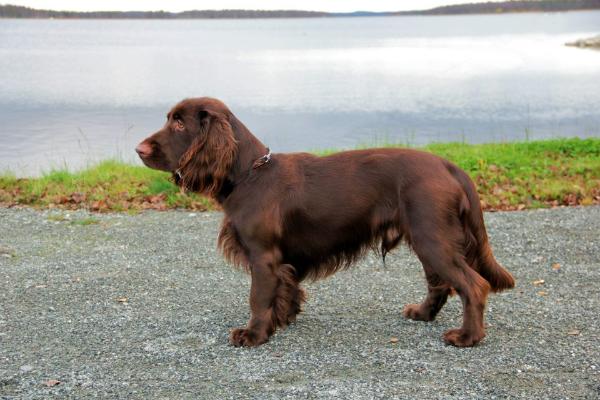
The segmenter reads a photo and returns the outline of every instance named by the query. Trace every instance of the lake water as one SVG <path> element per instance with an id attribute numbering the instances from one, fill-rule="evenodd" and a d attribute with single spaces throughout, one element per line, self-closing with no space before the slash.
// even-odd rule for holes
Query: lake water
<path id="1" fill-rule="evenodd" d="M 10 169 L 20 175 L 38 174 L 42 169 L 66 165 L 74 169 L 107 157 L 137 160 L 132 147 L 140 140 L 163 125 L 167 109 L 182 98 L 208 95 L 224 100 L 248 128 L 276 152 L 352 147 L 392 141 L 417 145 L 435 141 L 490 142 L 568 136 L 600 136 L 600 51 L 565 47 L 564 42 L 600 34 L 600 12 L 575 12 L 571 13 L 459 16 L 252 20 L 0 20 L 0 170 Z"/>

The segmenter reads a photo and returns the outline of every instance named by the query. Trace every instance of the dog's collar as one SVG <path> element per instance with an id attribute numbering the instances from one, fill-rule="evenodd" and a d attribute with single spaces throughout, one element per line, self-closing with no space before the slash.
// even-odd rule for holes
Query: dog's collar
<path id="1" fill-rule="evenodd" d="M 271 152 L 269 148 L 267 148 L 267 154 L 261 157 L 254 161 L 252 168 L 255 169 L 260 167 L 270 162 L 271 158 Z"/>

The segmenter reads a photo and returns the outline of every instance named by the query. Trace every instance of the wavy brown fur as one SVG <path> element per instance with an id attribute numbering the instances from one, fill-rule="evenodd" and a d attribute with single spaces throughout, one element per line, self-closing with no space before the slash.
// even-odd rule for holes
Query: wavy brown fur
<path id="1" fill-rule="evenodd" d="M 188 190 L 198 192 L 215 198 L 221 190 L 231 169 L 237 153 L 237 147 L 230 124 L 223 116 L 211 116 L 212 120 L 202 127 L 200 135 L 195 139 L 181 158 L 179 164 L 180 184 Z"/>
<path id="2" fill-rule="evenodd" d="M 227 260 L 249 272 L 252 277 L 250 300 L 251 318 L 246 327 L 232 330 L 230 342 L 237 346 L 255 346 L 266 342 L 278 327 L 284 327 L 296 318 L 306 297 L 299 283 L 305 279 L 322 278 L 349 267 L 369 249 L 378 250 L 383 257 L 403 240 L 409 244 L 423 264 L 428 286 L 427 296 L 421 304 L 407 304 L 403 314 L 409 319 L 432 321 L 445 303 L 447 297 L 455 291 L 463 302 L 463 326 L 444 333 L 444 341 L 457 346 L 473 346 L 485 336 L 483 317 L 488 292 L 514 287 L 513 277 L 495 261 L 489 244 L 477 193 L 472 182 L 465 173 L 453 164 L 431 154 L 407 149 L 377 149 L 343 152 L 324 157 L 317 157 L 308 153 L 273 154 L 269 162 L 255 169 L 255 161 L 268 153 L 266 148 L 219 100 L 206 98 L 184 100 L 171 110 L 164 128 L 141 143 L 137 151 L 148 166 L 180 173 L 179 183 L 189 189 L 209 195 L 221 204 L 225 214 L 217 244 Z"/>
<path id="3" fill-rule="evenodd" d="M 229 219 L 225 216 L 222 222 L 220 231 L 218 237 L 218 247 L 221 251 L 227 261 L 234 266 L 242 268 L 249 273 L 250 271 L 250 264 L 247 257 L 246 252 L 244 249 L 237 233 Z"/>

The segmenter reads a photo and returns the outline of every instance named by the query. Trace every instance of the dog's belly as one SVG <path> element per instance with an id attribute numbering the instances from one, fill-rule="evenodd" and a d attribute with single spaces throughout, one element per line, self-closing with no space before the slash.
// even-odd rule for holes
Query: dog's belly
<path id="1" fill-rule="evenodd" d="M 307 213 L 298 210 L 290 212 L 284 222 L 285 227 L 281 245 L 283 262 L 294 266 L 301 277 L 311 272 L 321 275 L 328 275 L 328 270 L 334 271 L 349 264 L 360 254 L 363 249 L 372 244 L 375 239 L 379 228 L 371 226 L 372 220 L 372 210 L 364 209 L 351 215 L 341 210 L 324 213 L 320 213 L 319 218 L 309 217 Z"/>

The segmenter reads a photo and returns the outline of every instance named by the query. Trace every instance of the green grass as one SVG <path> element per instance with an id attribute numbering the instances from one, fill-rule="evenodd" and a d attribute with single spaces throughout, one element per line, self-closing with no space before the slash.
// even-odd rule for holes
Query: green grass
<path id="1" fill-rule="evenodd" d="M 72 225 L 86 226 L 101 223 L 98 219 L 92 217 L 77 219 L 69 219 L 68 215 L 60 214 L 52 214 L 47 217 L 48 220 L 54 222 L 68 222 Z"/>
<path id="2" fill-rule="evenodd" d="M 587 205 L 600 202 L 600 139 L 558 139 L 557 140 L 525 142 L 519 143 L 488 144 L 472 146 L 461 144 L 436 144 L 428 146 L 424 149 L 453 161 L 467 172 L 475 182 L 485 207 L 495 209 L 531 208 L 561 205 Z"/>
<path id="3" fill-rule="evenodd" d="M 519 209 L 545 207 L 561 205 L 600 204 L 600 139 L 556 139 L 556 140 L 493 144 L 470 145 L 462 143 L 432 144 L 421 149 L 439 155 L 452 161 L 468 172 L 477 185 L 485 209 Z M 53 170 L 37 178 L 17 178 L 9 174 L 0 174 L 0 205 L 6 206 L 23 205 L 45 208 L 85 208 L 94 211 L 122 211 L 137 212 L 144 209 L 163 209 L 181 208 L 204 210 L 216 208 L 213 202 L 199 195 L 182 193 L 169 179 L 169 174 L 144 167 L 109 160 L 82 171 Z M 401 147 L 387 143 L 384 147 Z M 333 151 L 325 151 L 318 154 L 325 155 Z"/>
<path id="4" fill-rule="evenodd" d="M 212 207 L 212 202 L 201 196 L 194 194 L 184 194 L 169 180 L 170 174 L 163 172 L 111 160 L 108 160 L 90 168 L 77 172 L 70 172 L 66 170 L 54 170 L 44 174 L 38 178 L 17 178 L 9 174 L 0 175 L 0 204 L 9 205 L 21 204 L 45 208 L 85 208 L 95 211 L 119 211 L 151 209 L 187 208 L 199 210 L 205 210 Z"/>
<path id="5" fill-rule="evenodd" d="M 100 221 L 98 219 L 94 218 L 83 218 L 81 219 L 76 219 L 71 221 L 72 226 L 73 225 L 86 226 L 90 225 L 99 224 Z"/>

